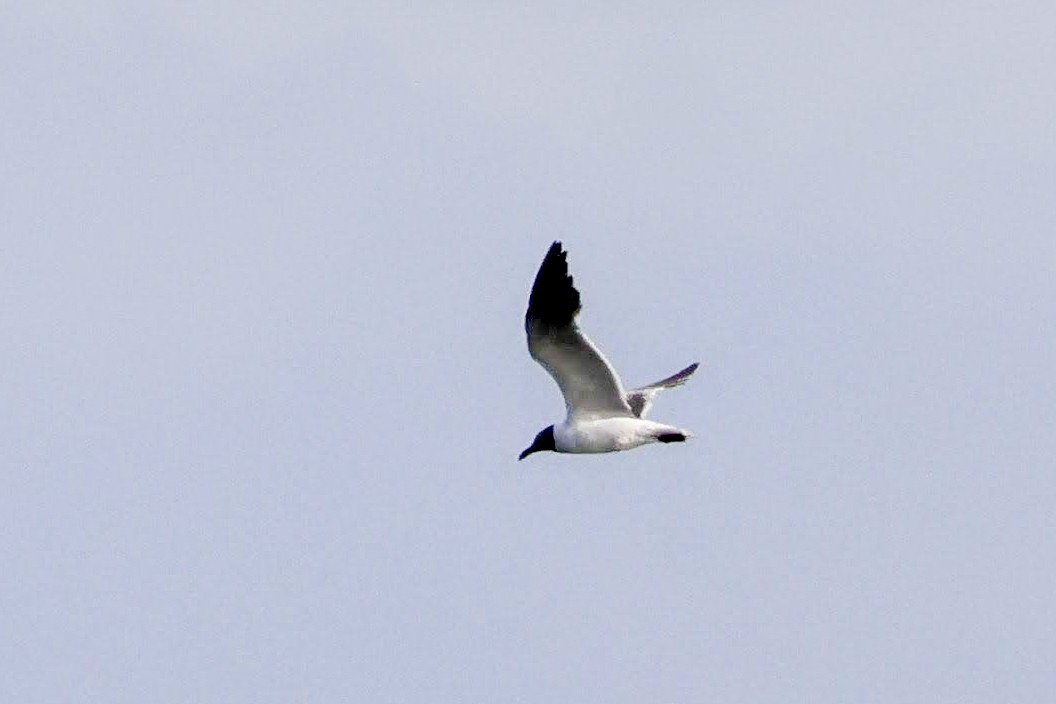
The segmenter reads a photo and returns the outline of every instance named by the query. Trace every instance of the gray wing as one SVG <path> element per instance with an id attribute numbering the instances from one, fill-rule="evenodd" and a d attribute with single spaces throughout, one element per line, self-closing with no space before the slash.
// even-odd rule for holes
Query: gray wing
<path id="1" fill-rule="evenodd" d="M 669 377 L 629 392 L 626 400 L 634 415 L 643 419 L 651 407 L 653 399 L 658 392 L 664 389 L 677 387 L 685 383 L 698 367 L 698 363 L 693 363 L 684 369 Z"/>
<path id="2" fill-rule="evenodd" d="M 625 398 L 623 387 L 613 367 L 580 329 L 575 319 L 580 309 L 580 295 L 568 274 L 567 255 L 559 242 L 554 242 L 542 262 L 531 291 L 525 323 L 529 353 L 552 376 L 563 394 L 569 417 L 587 418 L 630 417 L 635 416 Z"/>

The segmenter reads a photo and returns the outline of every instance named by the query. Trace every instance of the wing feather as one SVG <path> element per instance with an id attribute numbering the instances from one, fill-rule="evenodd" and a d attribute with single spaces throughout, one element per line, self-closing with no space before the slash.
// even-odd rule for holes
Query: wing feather
<path id="1" fill-rule="evenodd" d="M 576 318 L 581 306 L 580 295 L 568 273 L 567 255 L 559 242 L 554 242 L 542 262 L 531 291 L 525 322 L 529 353 L 554 378 L 564 397 L 569 418 L 635 416 L 627 402 L 620 379 L 611 364 L 579 328 Z"/>
<path id="2" fill-rule="evenodd" d="M 651 407 L 654 398 L 658 392 L 664 389 L 677 387 L 685 383 L 698 367 L 698 363 L 693 363 L 679 372 L 664 379 L 633 390 L 627 394 L 627 403 L 637 417 L 644 418 Z"/>

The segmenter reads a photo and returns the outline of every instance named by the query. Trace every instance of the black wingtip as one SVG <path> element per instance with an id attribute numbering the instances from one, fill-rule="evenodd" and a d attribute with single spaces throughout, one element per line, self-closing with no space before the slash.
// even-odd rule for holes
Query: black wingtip
<path id="1" fill-rule="evenodd" d="M 548 250 L 540 266 L 531 291 L 526 317 L 526 321 L 538 321 L 551 326 L 563 326 L 571 324 L 581 305 L 580 295 L 574 286 L 573 278 L 568 274 L 567 254 L 560 241 L 554 241 Z"/>
<path id="2" fill-rule="evenodd" d="M 699 367 L 699 362 L 694 362 L 672 376 L 670 380 L 675 380 L 683 382 L 691 376 Z"/>

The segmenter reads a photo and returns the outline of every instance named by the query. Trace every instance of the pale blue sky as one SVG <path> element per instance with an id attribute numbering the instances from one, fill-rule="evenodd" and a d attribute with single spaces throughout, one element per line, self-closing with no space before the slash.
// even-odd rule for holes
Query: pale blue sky
<path id="1" fill-rule="evenodd" d="M 1056 471 L 1056 122 L 1056 10 L 1051 3 L 587 3 L 577 8 L 470 4 L 221 3 L 11 2 L 0 5 L 0 294 L 0 433 L 5 488 L 0 493 L 0 700 L 14 702 L 912 702 L 1041 702 L 1056 689 Z M 690 385 L 659 397 L 653 416 L 696 431 L 694 442 L 602 457 L 515 456 L 564 409 L 555 386 L 526 354 L 521 320 L 534 271 L 551 240 L 563 239 L 584 298 L 583 324 L 633 386 L 702 361 Z"/>

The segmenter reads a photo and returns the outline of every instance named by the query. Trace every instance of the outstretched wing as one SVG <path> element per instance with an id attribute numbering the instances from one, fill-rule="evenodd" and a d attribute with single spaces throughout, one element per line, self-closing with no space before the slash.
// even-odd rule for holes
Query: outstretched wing
<path id="1" fill-rule="evenodd" d="M 636 417 L 643 418 L 650 409 L 655 395 L 663 389 L 676 387 L 685 383 L 698 367 L 698 363 L 694 363 L 673 375 L 664 379 L 628 392 L 626 401 Z"/>
<path id="2" fill-rule="evenodd" d="M 580 295 L 574 286 L 572 277 L 568 274 L 567 255 L 559 242 L 554 242 L 542 262 L 531 291 L 525 322 L 529 352 L 552 376 L 563 393 L 569 418 L 634 417 L 618 376 L 612 366 L 579 328 L 576 317 L 580 309 Z"/>

